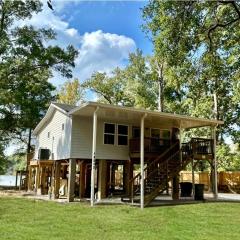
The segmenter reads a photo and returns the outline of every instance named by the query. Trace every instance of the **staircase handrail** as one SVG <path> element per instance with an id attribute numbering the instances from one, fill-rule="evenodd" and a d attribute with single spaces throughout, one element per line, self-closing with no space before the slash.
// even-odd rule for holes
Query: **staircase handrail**
<path id="1" fill-rule="evenodd" d="M 165 155 L 171 150 L 178 144 L 179 144 L 179 141 L 177 141 L 171 146 L 169 147 L 171 148 L 166 149 L 162 154 L 155 158 L 156 159 L 149 164 L 151 165 L 149 165 L 144 168 L 144 172 L 154 165 L 155 164 Z M 132 182 L 139 177 L 141 180 L 141 173 L 139 173 L 129 181 L 131 183 Z"/>

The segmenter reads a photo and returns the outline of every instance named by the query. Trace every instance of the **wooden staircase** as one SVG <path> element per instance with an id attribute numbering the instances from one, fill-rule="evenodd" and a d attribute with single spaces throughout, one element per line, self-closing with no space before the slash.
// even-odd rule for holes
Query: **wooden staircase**
<path id="1" fill-rule="evenodd" d="M 178 175 L 180 171 L 184 169 L 188 163 L 192 160 L 191 144 L 184 144 L 184 149 L 180 148 L 179 140 L 175 142 L 175 143 L 166 150 L 160 155 L 154 159 L 151 160 L 144 170 L 144 205 L 146 206 L 168 187 L 168 182 L 172 180 L 176 176 Z M 133 202 L 139 202 L 140 194 L 140 187 L 141 175 L 140 173 L 130 180 L 131 192 L 130 200 L 133 204 Z"/>

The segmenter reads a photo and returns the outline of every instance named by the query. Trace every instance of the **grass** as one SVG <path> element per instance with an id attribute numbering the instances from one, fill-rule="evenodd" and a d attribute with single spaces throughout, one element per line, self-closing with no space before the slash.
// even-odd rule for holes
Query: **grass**
<path id="1" fill-rule="evenodd" d="M 86 204 L 82 203 L 62 204 L 54 202 L 38 201 L 21 198 L 5 197 L 0 197 L 0 239 L 22 240 L 43 239 L 49 240 L 58 239 L 70 240 L 81 239 L 122 239 L 126 240 L 131 239 L 166 239 L 173 240 L 177 239 L 186 240 L 190 239 L 225 240 L 229 239 L 234 240 L 240 239 L 240 204 L 236 203 L 209 203 L 186 205 L 147 208 L 142 211 L 138 208 L 134 208 L 129 206 L 97 206 L 93 208 Z"/>

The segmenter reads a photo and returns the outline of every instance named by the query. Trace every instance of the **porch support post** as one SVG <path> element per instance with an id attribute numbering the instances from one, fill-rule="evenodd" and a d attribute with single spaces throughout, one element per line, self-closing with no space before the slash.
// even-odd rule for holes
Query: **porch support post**
<path id="1" fill-rule="evenodd" d="M 55 164 L 54 176 L 53 185 L 54 190 L 53 188 L 54 195 L 53 193 L 54 199 L 58 199 L 59 197 L 60 180 L 61 167 L 61 163 L 60 161 L 56 161 L 54 162 Z"/>
<path id="2" fill-rule="evenodd" d="M 99 109 L 99 107 L 98 106 L 94 112 L 93 117 L 93 131 L 92 148 L 92 158 L 91 175 L 91 206 L 94 206 L 94 195 L 95 179 L 95 170 L 96 154 L 96 145 L 97 129 L 97 112 Z"/>
<path id="3" fill-rule="evenodd" d="M 75 185 L 76 175 L 76 159 L 69 159 L 69 171 L 68 188 L 68 194 L 67 199 L 68 197 L 68 202 L 73 202 L 74 200 Z"/>
<path id="4" fill-rule="evenodd" d="M 181 169 L 183 165 L 182 158 L 182 142 L 183 130 L 180 125 L 179 132 L 179 146 L 180 150 L 179 148 L 180 152 L 180 159 Z"/>
<path id="5" fill-rule="evenodd" d="M 132 177 L 131 170 L 132 172 L 131 167 L 131 160 L 127 160 L 124 165 L 124 188 L 126 195 L 130 196 L 130 187 L 131 189 L 129 182 Z"/>
<path id="6" fill-rule="evenodd" d="M 191 162 L 192 172 L 192 184 L 193 196 L 195 199 L 195 177 L 194 164 L 194 160 L 193 157 Z"/>
<path id="7" fill-rule="evenodd" d="M 80 163 L 80 180 L 79 191 L 79 195 L 80 199 L 83 198 L 84 198 L 85 192 L 85 187 L 86 171 L 86 164 L 84 161 Z"/>
<path id="8" fill-rule="evenodd" d="M 99 160 L 99 172 L 98 189 L 98 200 L 102 200 L 100 199 L 106 198 L 106 190 L 107 178 L 106 173 L 107 175 L 107 164 L 106 160 Z"/>
<path id="9" fill-rule="evenodd" d="M 144 121 L 147 115 L 148 114 L 144 114 L 141 119 L 141 128 L 140 145 L 140 157 L 141 173 L 141 188 L 140 190 L 141 194 L 140 201 L 141 209 L 145 208 L 144 207 Z"/>
<path id="10" fill-rule="evenodd" d="M 214 173 L 213 182 L 214 196 L 215 199 L 218 199 L 218 182 L 217 167 L 216 150 L 216 126 L 215 126 L 213 127 L 212 128 L 213 147 L 213 161 Z"/>
<path id="11" fill-rule="evenodd" d="M 28 171 L 28 176 L 27 174 L 28 178 L 28 183 L 27 181 L 28 185 L 27 190 L 30 191 L 32 191 L 32 168 L 29 164 Z"/>

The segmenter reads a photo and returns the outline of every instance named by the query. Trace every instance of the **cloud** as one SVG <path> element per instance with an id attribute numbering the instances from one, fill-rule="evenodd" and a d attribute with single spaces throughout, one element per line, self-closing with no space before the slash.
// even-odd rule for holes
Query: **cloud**
<path id="1" fill-rule="evenodd" d="M 128 57 L 129 53 L 134 51 L 136 47 L 134 40 L 126 36 L 113 33 L 109 33 L 98 30 L 91 32 L 86 32 L 81 35 L 78 30 L 70 25 L 65 15 L 61 15 L 62 9 L 66 8 L 68 4 L 72 4 L 73 10 L 82 2 L 73 1 L 55 1 L 55 6 L 54 4 L 55 11 L 51 11 L 47 6 L 45 2 L 43 2 L 43 11 L 38 14 L 34 14 L 32 18 L 23 22 L 19 22 L 18 25 L 30 24 L 38 28 L 44 27 L 53 29 L 57 34 L 57 38 L 55 41 L 51 41 L 51 44 L 56 44 L 64 48 L 70 44 L 79 50 L 79 55 L 76 60 L 76 66 L 73 71 L 73 75 L 83 81 L 90 77 L 94 71 L 98 71 L 110 73 L 115 67 L 123 67 Z M 54 77 L 50 81 L 57 86 L 63 83 L 67 79 L 63 79 L 59 74 L 54 73 Z M 74 18 L 70 21 L 73 22 Z"/>
<path id="2" fill-rule="evenodd" d="M 82 37 L 81 44 L 79 51 L 79 55 L 76 61 L 77 70 L 80 75 L 80 79 L 84 80 L 85 79 L 91 76 L 91 74 L 95 71 L 107 72 L 108 73 L 112 71 L 116 66 L 122 67 L 124 62 L 128 57 L 129 53 L 135 50 L 136 46 L 134 40 L 123 35 L 119 35 L 110 33 L 105 33 L 100 30 L 93 32 L 89 33 L 85 33 Z"/>

